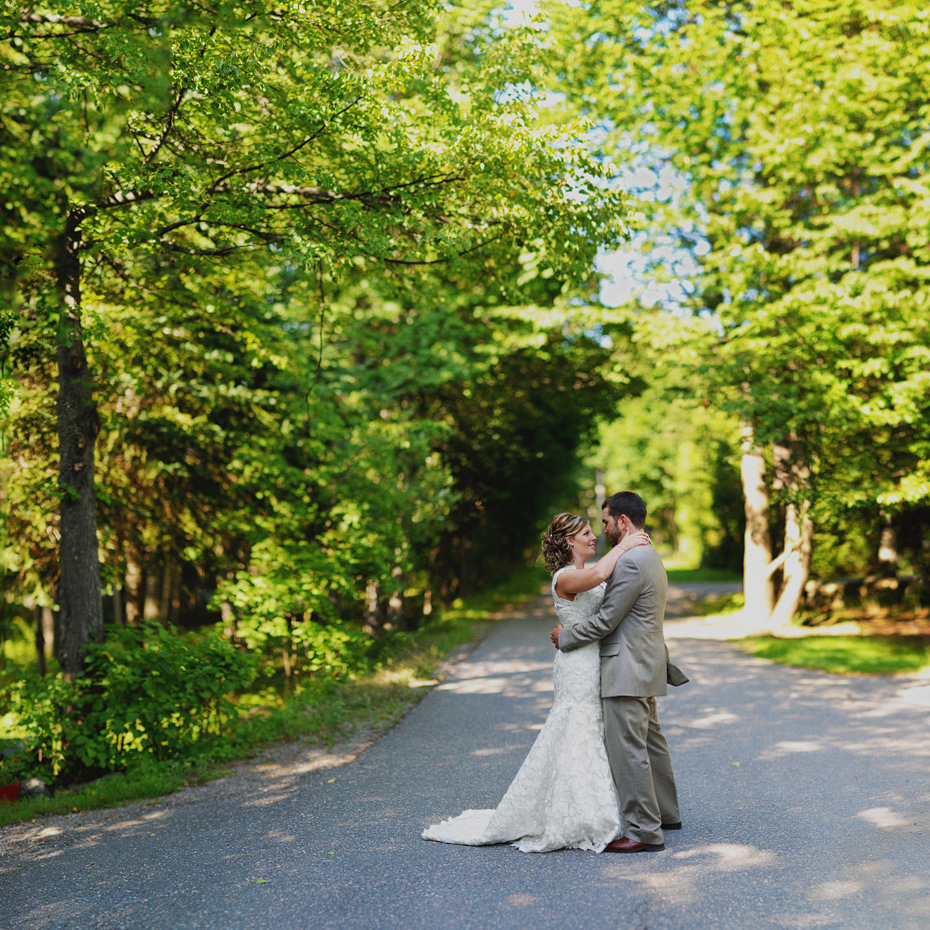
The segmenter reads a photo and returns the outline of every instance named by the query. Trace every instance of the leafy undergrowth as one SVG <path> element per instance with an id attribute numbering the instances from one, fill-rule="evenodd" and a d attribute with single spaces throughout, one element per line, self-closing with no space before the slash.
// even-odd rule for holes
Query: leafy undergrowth
<path id="1" fill-rule="evenodd" d="M 808 635 L 800 637 L 782 638 L 772 636 L 750 637 L 736 642 L 739 647 L 750 654 L 778 663 L 839 674 L 889 674 L 912 673 L 930 666 L 930 636 L 880 636 Z"/>
<path id="2" fill-rule="evenodd" d="M 110 775 L 88 784 L 55 791 L 54 797 L 23 799 L 14 803 L 0 803 L 0 826 L 42 816 L 105 808 L 160 796 L 225 775 L 231 762 L 247 759 L 271 744 L 302 739 L 329 746 L 362 733 L 372 738 L 390 728 L 427 693 L 438 667 L 459 646 L 480 639 L 503 607 L 528 600 L 538 594 L 545 576 L 538 569 L 518 573 L 508 584 L 457 603 L 419 631 L 394 638 L 382 658 L 382 668 L 369 674 L 338 680 L 311 680 L 302 682 L 298 693 L 286 697 L 278 685 L 238 696 L 240 716 L 228 724 L 223 733 L 198 741 L 184 760 L 147 758 L 122 773 Z"/>

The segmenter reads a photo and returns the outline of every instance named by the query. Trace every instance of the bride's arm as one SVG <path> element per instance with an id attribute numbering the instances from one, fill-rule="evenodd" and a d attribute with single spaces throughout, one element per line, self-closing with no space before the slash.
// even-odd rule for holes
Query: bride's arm
<path id="1" fill-rule="evenodd" d="M 650 544 L 651 540 L 647 533 L 639 532 L 628 536 L 606 554 L 594 565 L 588 568 L 562 573 L 556 583 L 556 593 L 563 598 L 567 594 L 572 595 L 592 589 L 609 578 L 618 560 L 622 557 L 624 553 L 637 546 Z"/>

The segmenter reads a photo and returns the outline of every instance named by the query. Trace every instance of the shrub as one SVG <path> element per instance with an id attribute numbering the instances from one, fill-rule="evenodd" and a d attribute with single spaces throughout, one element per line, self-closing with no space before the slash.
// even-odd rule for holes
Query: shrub
<path id="1" fill-rule="evenodd" d="M 254 547 L 251 554 L 253 571 L 242 571 L 233 579 L 221 580 L 213 601 L 215 607 L 229 604 L 236 618 L 236 633 L 250 648 L 268 658 L 286 651 L 295 663 L 315 677 L 342 678 L 350 674 L 370 670 L 370 640 L 360 629 L 345 622 L 335 604 L 335 599 L 354 597 L 353 583 L 334 558 L 311 547 L 268 539 Z"/>
<path id="2" fill-rule="evenodd" d="M 57 781 L 126 768 L 134 760 L 153 756 L 159 760 L 188 753 L 199 739 L 221 731 L 224 721 L 237 712 L 227 695 L 247 686 L 254 675 L 254 660 L 215 633 L 204 635 L 183 634 L 150 623 L 137 627 L 110 629 L 107 641 L 89 646 L 84 676 L 70 683 L 59 678 L 25 677 L 16 686 L 17 710 L 34 766 Z"/>

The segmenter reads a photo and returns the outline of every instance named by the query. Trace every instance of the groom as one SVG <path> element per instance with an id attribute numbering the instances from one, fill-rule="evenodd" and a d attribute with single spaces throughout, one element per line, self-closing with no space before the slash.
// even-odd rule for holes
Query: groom
<path id="1" fill-rule="evenodd" d="M 607 752 L 627 833 L 609 844 L 605 851 L 627 853 L 664 849 L 663 829 L 681 829 L 681 820 L 675 783 L 667 744 L 656 716 L 656 697 L 667 693 L 667 653 L 663 630 L 668 581 L 664 567 L 653 546 L 645 545 L 630 549 L 617 563 L 610 577 L 599 612 L 591 619 L 563 628 L 561 624 L 552 631 L 551 638 L 556 647 L 567 652 L 600 640 L 601 672 L 601 692 Z M 641 496 L 628 491 L 612 495 L 603 505 L 602 517 L 606 533 L 614 546 L 629 533 L 643 530 L 647 511 Z"/>

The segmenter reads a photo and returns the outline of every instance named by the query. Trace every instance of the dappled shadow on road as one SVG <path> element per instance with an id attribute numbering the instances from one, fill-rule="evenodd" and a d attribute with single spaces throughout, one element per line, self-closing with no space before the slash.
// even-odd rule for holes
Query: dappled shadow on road
<path id="1" fill-rule="evenodd" d="M 132 803 L 113 810 L 98 810 L 44 818 L 30 823 L 13 824 L 0 830 L 0 874 L 14 867 L 13 855 L 37 861 L 58 857 L 68 850 L 88 850 L 99 843 L 120 838 L 152 837 L 158 828 L 174 819 L 178 812 L 197 805 L 220 805 L 230 802 L 246 808 L 260 808 L 274 805 L 296 794 L 307 776 L 341 766 L 355 758 L 372 741 L 363 735 L 346 741 L 333 750 L 302 740 L 280 745 L 249 760 L 231 765 L 229 774 L 220 779 L 159 798 Z"/>
<path id="2" fill-rule="evenodd" d="M 687 707 L 676 702 L 677 718 L 692 742 L 706 738 L 732 745 L 732 739 L 754 743 L 764 759 L 823 751 L 873 755 L 897 753 L 894 764 L 924 767 L 930 754 L 926 725 L 930 718 L 930 709 L 914 697 L 927 686 L 916 676 L 842 676 L 772 664 L 746 655 L 733 645 L 681 639 L 675 643 L 676 657 L 691 676 L 694 683 L 677 693 L 688 698 Z M 786 738 L 772 742 L 774 734 L 782 734 Z"/>
<path id="3" fill-rule="evenodd" d="M 672 654 L 693 680 L 660 702 L 660 717 L 672 748 L 686 824 L 681 833 L 667 833 L 667 851 L 651 856 L 623 857 L 565 851 L 553 855 L 560 874 L 607 889 L 626 886 L 637 902 L 631 926 L 837 928 L 868 927 L 874 914 L 901 930 L 930 927 L 930 879 L 924 865 L 930 858 L 930 707 L 920 699 L 927 689 L 926 679 L 833 675 L 772 665 L 720 641 L 673 638 Z M 441 686 L 433 696 L 455 710 L 443 750 L 430 756 L 430 767 L 442 774 L 442 784 L 434 796 L 424 795 L 425 822 L 470 807 L 493 807 L 524 756 L 514 737 L 528 730 L 527 714 L 545 715 L 538 698 L 549 700 L 549 657 L 526 653 L 525 641 L 503 637 Z M 485 855 L 504 865 L 511 849 L 431 853 L 461 863 Z M 507 722 L 494 709 L 497 695 L 520 720 Z M 480 765 L 493 758 L 507 764 L 496 769 Z M 534 638 L 549 621 L 540 614 Z M 462 775 L 463 759 L 469 758 L 470 778 Z M 506 905 L 516 914 L 527 912 L 516 902 Z M 544 865 L 520 865 L 521 874 Z"/>
<path id="4" fill-rule="evenodd" d="M 857 907 L 882 905 L 882 922 L 911 927 L 930 925 L 930 876 L 923 865 L 930 859 L 930 709 L 912 698 L 921 681 L 912 677 L 838 676 L 780 666 L 747 656 L 730 644 L 680 639 L 675 654 L 694 682 L 667 704 L 663 720 L 673 751 L 688 819 L 688 832 L 672 841 L 671 867 L 645 881 L 661 883 L 666 896 L 695 900 L 733 882 L 713 877 L 734 870 L 747 873 L 746 889 L 782 884 L 792 874 L 792 894 L 773 903 L 780 927 L 857 926 Z"/>
<path id="5" fill-rule="evenodd" d="M 927 680 L 836 676 L 772 665 L 719 641 L 677 638 L 672 653 L 693 681 L 660 701 L 660 718 L 670 743 L 681 795 L 684 830 L 666 833 L 667 850 L 651 855 L 615 856 L 569 851 L 530 857 L 509 847 L 465 848 L 422 842 L 423 827 L 465 809 L 495 807 L 531 745 L 551 704 L 553 651 L 546 638 L 554 622 L 551 602 L 541 601 L 500 624 L 468 657 L 446 669 L 447 675 L 396 729 L 355 758 L 362 744 L 340 755 L 297 743 L 237 769 L 232 777 L 155 802 L 6 829 L 0 865 L 1 894 L 15 930 L 132 926 L 135 930 L 196 927 L 305 929 L 307 907 L 325 906 L 343 928 L 516 927 L 614 926 L 620 930 L 806 928 L 857 930 L 878 923 L 905 930 L 930 927 L 930 707 L 918 700 Z M 198 908 L 208 908 L 215 919 L 201 923 L 194 916 Z M 490 924 L 477 915 L 479 904 L 495 917 Z"/>
<path id="6" fill-rule="evenodd" d="M 0 893 L 10 918 L 3 928 L 99 927 L 105 913 L 107 925 L 162 928 L 194 925 L 194 917 L 178 899 L 184 893 L 221 910 L 226 906 L 216 888 L 224 887 L 237 900 L 291 863 L 304 870 L 306 856 L 328 856 L 359 832 L 396 828 L 410 799 L 400 795 L 398 768 L 382 754 L 365 755 L 358 766 L 347 766 L 372 740 L 365 734 L 332 750 L 300 742 L 279 746 L 257 758 L 233 767 L 231 776 L 155 800 L 135 803 L 115 810 L 80 813 L 11 826 L 0 832 Z M 537 605 L 522 615 L 532 625 L 533 655 L 507 644 L 484 644 L 474 661 L 453 663 L 433 694 L 468 705 L 460 734 L 484 716 L 488 740 L 469 746 L 467 767 L 457 755 L 450 769 L 467 784 L 487 773 L 484 789 L 497 799 L 528 748 L 551 703 L 553 649 L 545 637 L 552 624 L 551 605 Z M 366 836 L 359 848 L 391 851 L 398 843 Z M 448 733 L 441 731 L 427 738 L 433 748 L 449 744 Z M 418 841 L 419 830 L 409 826 L 403 829 L 404 842 Z M 411 766 L 424 761 L 411 751 L 401 753 Z M 507 708 L 495 716 L 493 709 L 502 696 Z M 255 925 L 234 920 L 222 925 L 232 927 Z M 408 775 L 403 783 L 418 784 L 417 775 Z"/>
<path id="7" fill-rule="evenodd" d="M 877 919 L 900 930 L 925 930 L 930 924 L 930 789 L 930 708 L 924 699 L 928 683 L 916 676 L 892 677 L 838 676 L 780 666 L 748 656 L 729 643 L 679 638 L 672 642 L 673 655 L 693 680 L 660 702 L 660 717 L 671 746 L 682 798 L 685 830 L 666 834 L 667 850 L 655 855 L 627 857 L 564 851 L 545 858 L 558 865 L 528 864 L 510 849 L 432 851 L 433 862 L 494 863 L 505 870 L 514 855 L 520 875 L 552 870 L 574 888 L 591 888 L 593 910 L 601 887 L 634 930 L 649 927 L 861 928 Z M 514 646 L 502 640 L 443 685 L 441 701 L 458 709 L 444 749 L 429 758 L 431 767 L 443 774 L 441 788 L 430 782 L 434 796 L 423 793 L 424 823 L 469 807 L 493 807 L 523 757 L 506 738 L 514 735 L 490 706 L 493 694 L 507 699 L 509 710 L 520 713 L 519 729 L 527 730 L 525 711 L 540 712 L 535 697 L 548 695 L 548 658 L 515 658 Z M 476 763 L 475 754 L 507 761 L 506 774 L 478 765 L 467 779 L 461 772 L 466 754 Z M 504 898 L 516 926 L 527 908 Z M 552 907 L 544 894 L 532 906 Z"/>
<path id="8" fill-rule="evenodd" d="M 539 662 L 515 660 L 501 660 L 475 661 L 452 680 L 444 682 L 437 687 L 439 691 L 462 695 L 471 694 L 491 694 L 506 695 L 514 697 L 525 696 L 528 692 L 547 693 L 551 696 L 552 688 L 551 678 L 552 664 L 551 658 L 547 661 Z M 547 676 L 541 679 L 540 674 Z"/>

